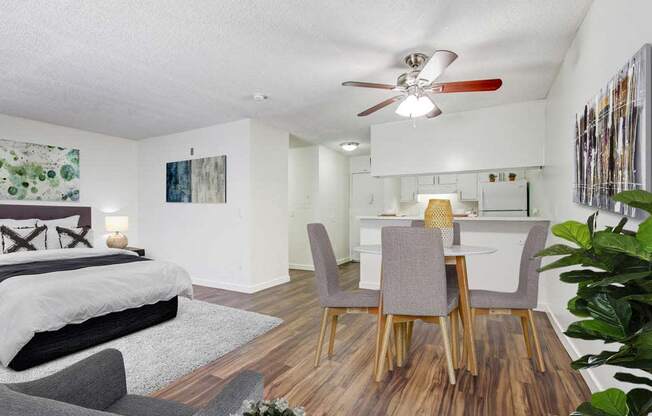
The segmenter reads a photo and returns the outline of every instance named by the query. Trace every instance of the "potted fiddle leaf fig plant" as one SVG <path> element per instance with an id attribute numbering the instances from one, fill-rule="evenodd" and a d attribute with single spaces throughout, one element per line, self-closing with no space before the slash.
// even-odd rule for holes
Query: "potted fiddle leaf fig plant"
<path id="1" fill-rule="evenodd" d="M 541 251 L 537 256 L 563 256 L 543 267 L 541 271 L 572 266 L 573 269 L 559 274 L 562 282 L 577 285 L 577 294 L 567 304 L 568 310 L 581 319 L 571 324 L 564 333 L 571 338 L 605 341 L 605 350 L 597 354 L 588 354 L 572 362 L 572 367 L 577 370 L 607 365 L 639 370 L 652 374 L 652 216 L 645 219 L 634 232 L 624 228 L 628 218 L 622 218 L 616 225 L 596 230 L 597 211 L 586 222 L 568 221 L 552 226 L 552 234 L 572 244 L 554 244 Z M 593 394 L 589 402 L 582 403 L 572 415 L 581 416 L 638 416 L 652 413 L 652 379 L 623 371 L 615 374 L 616 380 L 641 385 L 627 392 L 614 388 Z M 638 190 L 622 192 L 614 196 L 614 200 L 648 212 L 652 214 L 652 193 Z"/>

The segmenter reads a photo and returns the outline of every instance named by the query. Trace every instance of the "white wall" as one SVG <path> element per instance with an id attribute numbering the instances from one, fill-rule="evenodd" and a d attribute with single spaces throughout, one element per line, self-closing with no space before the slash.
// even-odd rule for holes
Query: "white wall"
<path id="1" fill-rule="evenodd" d="M 282 189 L 287 185 L 287 133 L 284 149 L 272 149 L 283 142 L 281 133 L 269 131 L 247 119 L 235 122 L 139 141 L 139 204 L 143 245 L 153 257 L 173 261 L 186 268 L 196 283 L 204 285 L 246 292 L 252 292 L 265 287 L 265 281 L 271 285 L 287 279 L 287 252 L 283 259 L 279 258 L 282 249 L 269 251 L 275 261 L 267 263 L 268 272 L 261 276 L 261 263 L 267 259 L 260 257 L 260 245 L 287 245 L 287 195 Z M 218 155 L 227 155 L 227 204 L 165 203 L 165 170 L 167 162 Z M 267 213 L 266 220 L 280 223 L 284 231 L 280 234 L 261 223 L 259 215 Z M 264 162 L 264 154 L 252 149 L 253 145 L 265 147 L 261 152 L 269 152 L 269 159 Z M 269 148 L 264 142 L 268 132 L 270 137 Z M 190 156 L 190 147 L 195 149 L 195 156 Z M 269 178 L 260 170 L 269 170 Z M 270 193 L 263 187 L 269 185 Z M 261 162 L 261 169 L 254 165 Z M 256 232 L 255 226 L 260 227 L 260 232 Z M 279 192 L 278 197 L 269 194 Z M 283 174 L 282 182 L 276 183 Z"/>
<path id="2" fill-rule="evenodd" d="M 377 176 L 401 175 L 502 169 L 543 165 L 544 157 L 545 101 L 539 100 L 505 105 L 458 113 L 445 114 L 433 119 L 408 120 L 371 126 L 371 137 L 372 175 Z"/>
<path id="3" fill-rule="evenodd" d="M 255 291 L 289 281 L 288 268 L 288 165 L 289 133 L 268 126 L 256 120 L 251 120 L 251 177 L 251 214 L 253 221 L 250 230 L 250 239 L 252 246 L 252 284 Z"/>
<path id="4" fill-rule="evenodd" d="M 288 177 L 290 218 L 289 227 L 289 249 L 290 267 L 294 269 L 307 270 L 314 270 L 306 227 L 307 223 L 318 222 L 325 224 L 338 263 L 349 261 L 349 159 L 343 155 L 323 146 L 309 146 L 290 149 Z"/>
<path id="5" fill-rule="evenodd" d="M 289 223 L 289 263 L 291 268 L 300 269 L 311 269 L 313 264 L 307 233 L 306 225 L 314 221 L 317 217 L 316 211 L 318 203 L 319 173 L 319 151 L 317 146 L 291 148 L 289 152 L 288 181 L 288 197 L 290 214 Z"/>
<path id="6" fill-rule="evenodd" d="M 575 114 L 590 100 L 644 43 L 652 42 L 652 26 L 649 21 L 652 14 L 652 2 L 644 0 L 623 2 L 599 1 L 594 2 L 565 58 L 557 77 L 549 93 L 546 108 L 546 167 L 543 173 L 546 198 L 538 204 L 545 207 L 543 214 L 558 222 L 568 219 L 585 220 L 594 210 L 572 203 L 573 163 L 573 145 Z M 575 286 L 558 282 L 558 272 L 549 272 L 542 276 L 542 297 L 547 303 L 553 318 L 559 329 L 564 329 L 576 318 L 566 311 L 566 302 L 575 294 Z M 606 366 L 591 370 L 591 387 L 601 389 L 611 386 L 620 386 L 628 390 L 634 385 L 617 383 L 611 376 L 618 368 Z M 567 338 L 561 335 L 575 359 L 581 355 L 602 351 L 603 347 L 600 342 L 590 342 Z M 615 223 L 620 217 L 601 211 L 599 220 L 602 225 Z M 628 228 L 636 229 L 636 222 L 631 222 Z"/>
<path id="7" fill-rule="evenodd" d="M 349 162 L 348 158 L 337 152 L 323 146 L 319 146 L 319 190 L 318 220 L 326 226 L 337 261 L 341 263 L 349 260 Z"/>
<path id="8" fill-rule="evenodd" d="M 138 150 L 137 142 L 131 140 L 94 133 L 0 114 L 0 138 L 80 149 L 80 202 L 59 202 L 23 201 L 9 200 L 0 202 L 10 204 L 91 206 L 93 227 L 95 234 L 95 246 L 105 247 L 104 217 L 106 212 L 129 216 L 129 230 L 128 234 L 130 245 L 139 245 L 138 196 L 138 174 L 137 170 Z"/>

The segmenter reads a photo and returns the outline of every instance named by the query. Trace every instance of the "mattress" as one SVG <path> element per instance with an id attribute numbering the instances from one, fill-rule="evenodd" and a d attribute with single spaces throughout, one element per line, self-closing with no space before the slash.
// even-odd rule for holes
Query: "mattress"
<path id="1" fill-rule="evenodd" d="M 192 297 L 192 285 L 188 273 L 178 265 L 167 261 L 139 259 L 135 253 L 125 250 L 80 248 L 13 253 L 0 256 L 0 363 L 7 367 L 20 351 L 39 333 L 53 332 L 72 324 L 80 324 L 94 318 L 171 300 L 179 296 Z"/>

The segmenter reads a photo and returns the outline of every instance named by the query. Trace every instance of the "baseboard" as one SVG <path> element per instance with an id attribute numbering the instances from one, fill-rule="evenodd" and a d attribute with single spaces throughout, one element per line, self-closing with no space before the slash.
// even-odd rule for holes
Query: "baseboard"
<path id="1" fill-rule="evenodd" d="M 547 303 L 540 303 L 537 309 L 544 311 L 547 315 L 557 336 L 570 356 L 574 361 L 584 355 L 580 353 L 579 349 L 572 338 L 570 338 L 563 333 L 565 330 Z M 604 388 L 595 375 L 592 369 L 585 370 L 580 370 L 580 373 L 587 384 L 592 393 L 603 390 Z"/>
<path id="2" fill-rule="evenodd" d="M 271 280 L 253 285 L 244 285 L 227 282 L 196 278 L 192 277 L 192 282 L 197 285 L 226 290 L 249 294 L 255 293 L 278 285 L 286 283 L 290 281 L 289 275 L 284 275 Z"/>
<path id="3" fill-rule="evenodd" d="M 310 271 L 314 271 L 314 265 L 312 264 L 304 264 L 290 263 L 289 265 L 289 269 L 294 270 Z M 351 257 L 344 257 L 346 258 L 341 258 L 336 260 L 338 265 L 341 265 L 352 261 Z"/>

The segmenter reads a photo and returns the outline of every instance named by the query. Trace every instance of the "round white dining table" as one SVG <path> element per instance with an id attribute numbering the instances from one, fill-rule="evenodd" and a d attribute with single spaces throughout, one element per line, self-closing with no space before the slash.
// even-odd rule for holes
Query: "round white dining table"
<path id="1" fill-rule="evenodd" d="M 469 299 L 469 289 L 466 262 L 466 257 L 468 256 L 492 254 L 498 250 L 494 248 L 483 246 L 461 245 L 452 245 L 454 246 L 444 247 L 444 255 L 446 260 L 446 264 L 454 264 L 456 268 L 459 289 L 460 301 L 460 309 L 464 330 L 463 344 L 466 355 L 467 369 L 474 375 L 478 375 L 474 331 L 471 316 L 471 311 Z M 355 252 L 382 255 L 382 245 L 362 245 L 354 248 Z"/>

